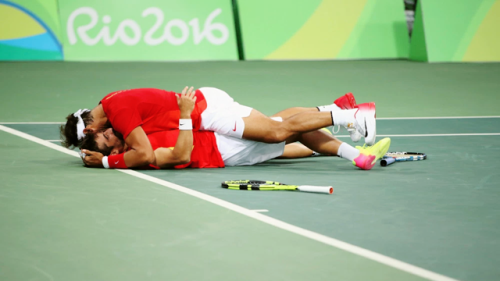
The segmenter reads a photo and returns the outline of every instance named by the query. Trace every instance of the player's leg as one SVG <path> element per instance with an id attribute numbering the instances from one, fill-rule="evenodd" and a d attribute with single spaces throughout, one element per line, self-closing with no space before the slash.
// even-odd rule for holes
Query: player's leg
<path id="1" fill-rule="evenodd" d="M 279 143 L 264 143 L 232 137 L 225 135 L 220 135 L 216 133 L 217 145 L 222 158 L 226 166 L 230 166 L 251 165 L 259 163 L 278 157 L 287 156 L 287 146 L 290 147 L 296 145 L 293 149 L 303 152 L 305 151 L 300 144 L 294 143 L 285 146 L 285 142 Z M 377 160 L 381 158 L 389 149 L 390 139 L 386 138 L 380 141 L 371 147 L 358 147 L 354 148 L 348 144 L 344 143 L 321 131 L 316 131 L 303 134 L 294 137 L 294 140 L 301 140 L 310 147 L 320 151 L 324 154 L 332 154 L 337 155 L 348 160 L 358 167 L 362 169 L 368 170 L 372 168 Z M 303 157 L 303 155 L 292 155 L 288 154 L 289 158 L 294 158 Z M 312 149 L 305 152 L 311 153 Z"/>
<path id="2" fill-rule="evenodd" d="M 245 127 L 242 136 L 246 139 L 270 143 L 281 142 L 300 133 L 308 132 L 332 125 L 339 125 L 351 130 L 356 130 L 365 136 L 365 142 L 369 145 L 374 145 L 376 134 L 375 107 L 374 103 L 359 104 L 357 109 L 330 111 L 321 111 L 317 112 L 311 111 L 305 111 L 291 116 L 282 122 L 278 122 L 273 120 L 254 109 L 252 110 L 250 114 L 243 119 Z"/>
<path id="3" fill-rule="evenodd" d="M 368 144 L 373 144 L 375 137 L 375 108 L 369 106 L 362 108 L 349 110 L 331 111 L 306 111 L 295 114 L 291 116 L 282 122 L 276 121 L 268 117 L 256 110 L 236 103 L 229 95 L 220 89 L 212 88 L 200 88 L 206 99 L 207 103 L 207 109 L 201 114 L 202 118 L 201 130 L 210 130 L 222 134 L 257 141 L 272 143 L 279 143 L 299 134 L 330 126 L 334 124 L 359 130 L 365 135 L 365 139 Z"/>
<path id="4" fill-rule="evenodd" d="M 286 145 L 283 153 L 284 154 L 277 158 L 285 159 L 289 159 L 298 158 L 308 157 L 316 155 L 321 155 L 317 152 L 312 150 L 303 144 L 299 142 L 292 142 L 294 143 L 290 143 L 286 144 Z M 332 133 L 327 129 L 322 127 L 321 131 L 326 133 L 330 135 L 332 135 Z M 335 156 L 329 153 L 327 154 L 321 154 L 322 155 L 333 156 Z"/>
<path id="5" fill-rule="evenodd" d="M 315 131 L 299 135 L 296 139 L 309 148 L 322 154 L 329 154 L 336 155 L 350 161 L 356 166 L 362 169 L 367 170 L 371 169 L 375 164 L 377 160 L 384 156 L 390 146 L 390 138 L 384 138 L 372 146 L 354 147 L 333 137 L 333 136 L 322 131 Z"/>
<path id="6" fill-rule="evenodd" d="M 200 88 L 207 102 L 207 108 L 201 115 L 202 119 L 200 129 L 212 131 L 222 135 L 269 143 L 279 143 L 298 133 L 312 130 L 328 126 L 332 124 L 330 112 L 310 112 L 316 115 L 322 115 L 322 119 L 315 116 L 307 118 L 310 120 L 301 120 L 308 117 L 303 115 L 309 112 L 297 114 L 289 118 L 284 122 L 277 121 L 272 118 L 266 116 L 260 112 L 247 106 L 241 105 L 236 102 L 226 93 L 220 89 L 205 87 Z M 297 124 L 297 116 L 303 118 L 298 120 L 301 124 Z"/>
<path id="7" fill-rule="evenodd" d="M 315 152 L 304 145 L 298 142 L 293 142 L 295 143 L 290 143 L 285 145 L 285 146 L 283 154 L 277 158 L 284 159 L 289 159 L 302 158 L 312 156 Z"/>
<path id="8" fill-rule="evenodd" d="M 332 111 L 350 109 L 354 109 L 358 107 L 354 95 L 351 93 L 346 93 L 346 94 L 338 98 L 331 104 L 321 106 L 313 107 L 295 107 L 286 109 L 275 114 L 271 117 L 280 117 L 284 119 L 301 112 L 310 111 Z M 353 142 L 358 142 L 363 136 L 356 130 L 349 130 L 350 137 Z"/>
<path id="9" fill-rule="evenodd" d="M 249 116 L 243 118 L 244 124 L 245 126 L 242 137 L 245 139 L 269 143 L 276 143 L 284 141 L 299 134 L 323 128 L 332 125 L 332 114 L 329 112 L 307 111 L 296 114 L 282 121 L 282 122 L 274 120 L 258 111 L 253 109 Z"/>
<path id="10" fill-rule="evenodd" d="M 316 152 L 327 155 L 338 155 L 338 151 L 341 144 L 343 143 L 332 135 L 321 130 L 317 130 L 310 132 L 299 134 L 293 139 L 301 143 L 310 149 Z"/>

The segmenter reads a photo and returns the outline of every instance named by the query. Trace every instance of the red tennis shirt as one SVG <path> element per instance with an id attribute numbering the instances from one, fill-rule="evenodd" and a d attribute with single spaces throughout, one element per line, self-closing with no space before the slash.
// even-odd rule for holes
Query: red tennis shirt
<path id="1" fill-rule="evenodd" d="M 113 92 L 105 96 L 100 102 L 107 117 L 114 129 L 123 134 L 125 140 L 132 130 L 141 125 L 147 135 L 157 132 L 169 130 L 178 129 L 180 116 L 180 111 L 175 92 L 151 88 L 141 88 Z M 206 109 L 207 105 L 205 98 L 200 90 L 196 90 L 195 94 L 197 98 L 194 110 L 191 115 L 193 126 L 193 131 L 198 131 L 201 123 L 201 113 Z"/>
<path id="2" fill-rule="evenodd" d="M 191 155 L 191 160 L 189 163 L 175 166 L 176 169 L 187 168 L 185 167 L 196 168 L 221 168 L 225 167 L 223 160 L 218 149 L 214 133 L 210 131 L 193 131 L 193 149 Z M 155 150 L 160 147 L 171 148 L 175 146 L 179 134 L 179 130 L 172 130 L 168 131 L 165 131 L 149 134 L 148 137 L 152 146 L 153 150 Z M 152 165 L 150 167 L 158 169 L 159 167 Z"/>

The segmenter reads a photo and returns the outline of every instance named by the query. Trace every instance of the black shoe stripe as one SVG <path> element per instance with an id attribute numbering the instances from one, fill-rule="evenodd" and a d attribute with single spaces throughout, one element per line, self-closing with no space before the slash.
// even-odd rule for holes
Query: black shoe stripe
<path id="1" fill-rule="evenodd" d="M 366 122 L 366 117 L 364 118 L 365 122 L 364 121 L 365 125 L 365 139 L 368 135 L 368 134 Z"/>

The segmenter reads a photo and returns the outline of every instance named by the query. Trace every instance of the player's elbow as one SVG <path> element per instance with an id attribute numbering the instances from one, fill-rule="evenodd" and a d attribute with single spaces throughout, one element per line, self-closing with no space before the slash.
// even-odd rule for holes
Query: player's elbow
<path id="1" fill-rule="evenodd" d="M 181 157 L 180 157 L 177 162 L 180 164 L 180 165 L 189 163 L 191 161 L 190 156 L 191 155 L 185 155 Z"/>
<path id="2" fill-rule="evenodd" d="M 141 160 L 141 162 L 145 165 L 154 164 L 156 160 L 155 157 L 154 151 L 150 150 L 152 151 L 142 151 L 139 156 Z"/>

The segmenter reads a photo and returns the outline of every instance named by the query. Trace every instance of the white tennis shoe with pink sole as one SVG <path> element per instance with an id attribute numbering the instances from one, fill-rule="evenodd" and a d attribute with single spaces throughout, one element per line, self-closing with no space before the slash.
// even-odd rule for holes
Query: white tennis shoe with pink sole
<path id="1" fill-rule="evenodd" d="M 349 92 L 335 100 L 334 103 L 336 105 L 341 109 L 343 110 L 350 109 L 356 109 L 357 107 L 356 101 L 354 96 L 353 94 Z M 354 142 L 358 142 L 363 136 L 356 130 L 354 129 L 349 131 L 350 136 L 352 141 Z"/>
<path id="2" fill-rule="evenodd" d="M 365 143 L 370 146 L 375 143 L 376 135 L 376 110 L 374 101 L 369 103 L 363 103 L 357 105 L 357 110 L 354 115 L 354 119 L 353 122 L 349 122 L 347 126 L 347 131 L 356 131 L 365 138 Z"/>

